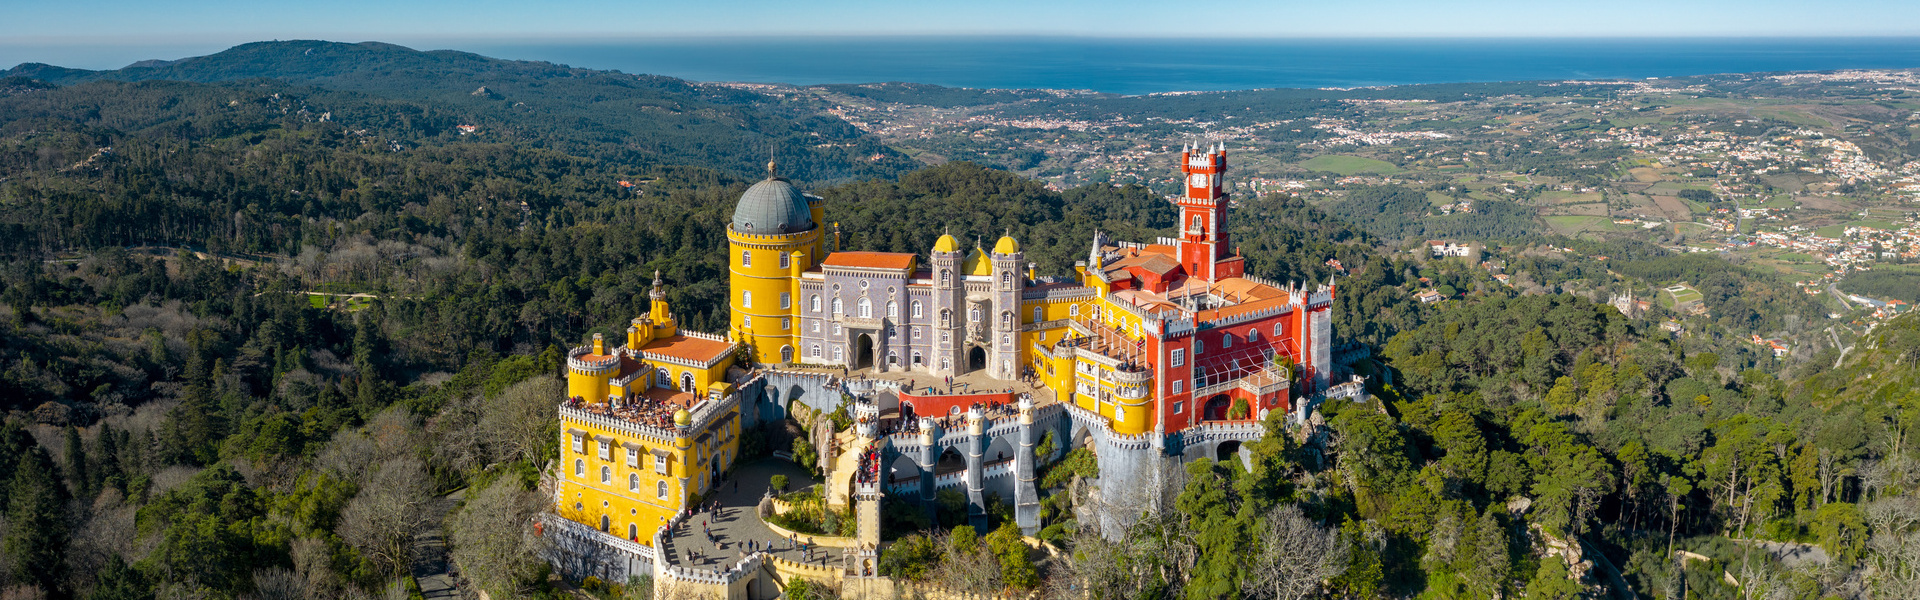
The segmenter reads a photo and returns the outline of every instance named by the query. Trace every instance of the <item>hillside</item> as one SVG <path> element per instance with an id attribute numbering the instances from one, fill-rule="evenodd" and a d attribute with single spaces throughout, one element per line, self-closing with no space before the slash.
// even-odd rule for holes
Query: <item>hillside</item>
<path id="1" fill-rule="evenodd" d="M 789 176 L 807 180 L 838 180 L 895 174 L 912 163 L 841 121 L 803 106 L 760 94 L 666 77 L 572 68 L 552 63 L 502 60 L 457 51 L 420 51 L 378 42 L 351 44 L 320 41 L 251 42 L 212 55 L 106 71 L 87 71 L 36 64 L 21 64 L 0 75 L 28 77 L 63 86 L 98 81 L 173 81 L 233 85 L 247 80 L 268 79 L 417 106 L 423 134 L 434 135 L 452 131 L 456 125 L 475 125 L 482 139 L 543 147 L 625 165 L 635 171 L 662 165 L 696 165 L 747 175 L 759 174 L 771 151 L 786 167 Z"/>

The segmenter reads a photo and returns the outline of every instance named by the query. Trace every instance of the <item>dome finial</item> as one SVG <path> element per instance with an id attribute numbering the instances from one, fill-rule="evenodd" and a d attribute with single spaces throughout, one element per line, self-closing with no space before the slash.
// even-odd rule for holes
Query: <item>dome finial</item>
<path id="1" fill-rule="evenodd" d="M 650 297 L 653 300 L 661 300 L 665 299 L 666 295 L 664 291 L 664 284 L 660 270 L 655 270 Z"/>
<path id="2" fill-rule="evenodd" d="M 770 159 L 766 165 L 767 173 L 767 179 L 771 180 L 776 178 L 778 165 L 777 161 Z"/>

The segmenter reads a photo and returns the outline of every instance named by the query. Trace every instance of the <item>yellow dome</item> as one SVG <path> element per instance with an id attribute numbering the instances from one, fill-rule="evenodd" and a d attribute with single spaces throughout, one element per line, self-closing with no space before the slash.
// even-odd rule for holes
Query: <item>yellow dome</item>
<path id="1" fill-rule="evenodd" d="M 686 427 L 691 425 L 691 415 L 686 409 L 680 409 L 675 412 L 673 416 L 673 420 L 676 426 L 681 427 Z"/>
<path id="2" fill-rule="evenodd" d="M 962 271 L 965 275 L 976 276 L 992 276 L 992 262 L 986 258 L 985 254 L 981 248 L 977 247 L 964 259 Z"/>
<path id="3" fill-rule="evenodd" d="M 936 242 L 933 248 L 933 252 L 958 252 L 957 240 L 949 234 L 943 234 Z"/>
<path id="4" fill-rule="evenodd" d="M 1004 236 L 997 241 L 993 251 L 995 254 L 1013 254 L 1019 252 L 1019 244 L 1011 236 Z"/>

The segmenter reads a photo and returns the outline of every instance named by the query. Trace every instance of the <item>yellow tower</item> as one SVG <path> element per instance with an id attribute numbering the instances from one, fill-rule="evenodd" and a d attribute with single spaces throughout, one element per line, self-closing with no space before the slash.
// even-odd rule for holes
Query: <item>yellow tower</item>
<path id="1" fill-rule="evenodd" d="M 799 304 L 795 277 L 820 260 L 821 231 L 817 220 L 822 207 L 775 172 L 776 164 L 768 163 L 768 178 L 750 187 L 739 199 L 728 230 L 730 275 L 731 338 L 750 347 L 757 363 L 790 362 L 795 354 Z"/>

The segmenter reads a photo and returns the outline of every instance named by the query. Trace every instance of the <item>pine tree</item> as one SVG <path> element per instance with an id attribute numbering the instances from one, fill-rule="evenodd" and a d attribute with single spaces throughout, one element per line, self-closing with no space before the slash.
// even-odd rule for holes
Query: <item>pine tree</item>
<path id="1" fill-rule="evenodd" d="M 96 481 L 91 477 L 84 445 L 76 427 L 69 425 L 63 431 L 66 475 L 76 497 L 83 498 L 91 498 L 96 487 Z"/>
<path id="2" fill-rule="evenodd" d="M 154 596 L 150 585 L 142 573 L 126 564 L 118 555 L 109 555 L 108 562 L 97 575 L 97 585 L 86 600 L 151 600 Z"/>
<path id="3" fill-rule="evenodd" d="M 68 534 L 64 511 L 65 491 L 52 460 L 36 446 L 21 455 L 8 486 L 7 520 L 11 526 L 4 539 L 0 541 L 0 551 L 7 555 L 12 568 L 11 579 L 17 582 L 33 582 L 43 590 L 54 592 L 64 580 L 64 555 Z"/>

